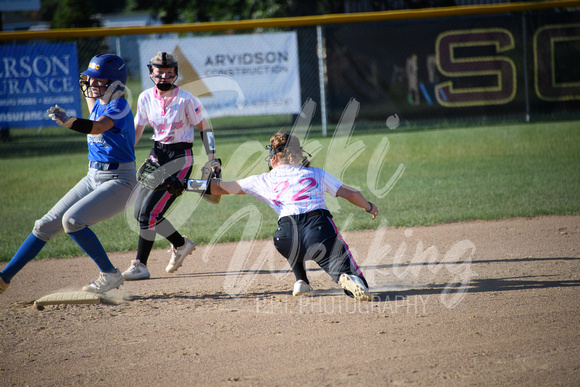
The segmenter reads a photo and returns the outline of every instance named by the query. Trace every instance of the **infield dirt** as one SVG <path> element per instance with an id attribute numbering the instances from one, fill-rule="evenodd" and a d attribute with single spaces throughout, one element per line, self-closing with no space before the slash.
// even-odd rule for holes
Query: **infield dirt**
<path id="1" fill-rule="evenodd" d="M 316 294 L 312 297 L 291 297 L 294 279 L 282 257 L 274 253 L 271 240 L 198 247 L 175 274 L 167 274 L 164 269 L 170 257 L 166 251 L 154 250 L 149 262 L 152 279 L 125 283 L 119 290 L 108 292 L 104 303 L 93 305 L 57 305 L 38 310 L 33 304 L 36 299 L 55 292 L 77 290 L 97 277 L 96 265 L 87 257 L 33 261 L 15 278 L 0 299 L 0 386 L 59 386 L 86 385 L 121 386 L 163 385 L 170 386 L 207 385 L 269 386 L 274 385 L 458 385 L 551 385 L 580 385 L 580 216 L 556 216 L 535 218 L 447 224 L 432 226 L 342 233 L 370 283 L 376 299 L 365 303 L 352 300 L 315 265 L 308 263 L 309 275 Z M 112 262 L 124 271 L 136 253 L 111 254 Z"/>

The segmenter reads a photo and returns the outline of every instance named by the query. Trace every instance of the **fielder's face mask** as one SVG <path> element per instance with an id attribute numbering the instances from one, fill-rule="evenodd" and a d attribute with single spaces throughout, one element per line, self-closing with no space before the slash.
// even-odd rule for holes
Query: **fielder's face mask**
<path id="1" fill-rule="evenodd" d="M 269 170 L 272 170 L 271 160 L 277 153 L 281 152 L 285 149 L 286 145 L 286 144 L 280 146 L 276 148 L 273 148 L 271 144 L 264 147 L 269 151 L 269 155 L 264 159 L 266 160 L 268 164 Z"/>
<path id="2" fill-rule="evenodd" d="M 269 170 L 272 170 L 271 160 L 277 153 L 281 152 L 285 149 L 288 144 L 289 140 L 289 135 L 285 133 L 285 139 L 284 144 L 281 145 L 276 148 L 273 148 L 272 144 L 267 145 L 266 148 L 269 152 L 269 155 L 264 159 L 266 160 L 268 164 Z"/>
<path id="3" fill-rule="evenodd" d="M 147 65 L 149 70 L 150 75 L 152 80 L 156 86 L 160 91 L 168 91 L 177 79 L 178 75 L 178 65 L 176 61 L 165 52 L 161 53 L 161 60 L 156 60 L 151 62 Z M 154 68 L 163 69 L 174 68 L 174 74 L 168 74 L 165 72 L 161 71 L 162 74 L 154 74 Z"/>

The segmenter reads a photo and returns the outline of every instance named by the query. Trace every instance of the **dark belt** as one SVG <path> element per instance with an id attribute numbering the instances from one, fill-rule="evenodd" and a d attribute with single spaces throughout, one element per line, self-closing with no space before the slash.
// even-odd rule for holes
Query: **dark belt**
<path id="1" fill-rule="evenodd" d="M 119 163 L 112 163 L 94 162 L 90 162 L 90 168 L 92 168 L 104 171 L 117 170 L 119 167 Z"/>
<path id="2" fill-rule="evenodd" d="M 331 214 L 328 210 L 324 209 L 318 209 L 302 214 L 285 216 L 279 219 L 278 221 L 279 223 L 288 222 L 299 217 L 304 216 L 308 218 L 315 216 L 324 216 L 332 218 Z"/>
<path id="3" fill-rule="evenodd" d="M 181 143 L 168 144 L 164 144 L 160 142 L 155 142 L 155 147 L 161 149 L 174 151 L 177 150 L 183 150 L 192 149 L 192 143 L 183 142 Z"/>

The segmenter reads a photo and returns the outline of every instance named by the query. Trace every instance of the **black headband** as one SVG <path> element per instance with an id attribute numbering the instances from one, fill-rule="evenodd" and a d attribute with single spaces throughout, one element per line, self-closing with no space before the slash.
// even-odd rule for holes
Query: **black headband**
<path id="1" fill-rule="evenodd" d="M 271 156 L 271 157 L 280 152 L 284 151 L 284 150 L 288 145 L 289 138 L 290 136 L 286 133 L 284 134 L 285 138 L 285 142 L 284 144 L 279 146 L 276 148 L 272 148 L 272 146 L 271 144 L 266 146 L 266 150 L 267 148 L 269 151 L 269 156 Z"/>

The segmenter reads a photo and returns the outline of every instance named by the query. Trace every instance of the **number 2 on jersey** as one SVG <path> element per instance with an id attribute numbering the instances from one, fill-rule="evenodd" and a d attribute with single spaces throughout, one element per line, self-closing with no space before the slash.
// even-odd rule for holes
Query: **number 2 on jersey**
<path id="1" fill-rule="evenodd" d="M 300 191 L 292 196 L 291 201 L 299 201 L 304 200 L 309 198 L 309 196 L 305 194 L 307 191 L 316 186 L 316 180 L 313 178 L 307 178 L 300 180 L 299 184 L 304 187 Z M 278 194 L 274 202 L 276 205 L 280 206 L 281 204 L 280 198 L 289 187 L 289 182 L 283 181 L 276 186 L 274 190 L 275 192 L 279 190 Z"/>

